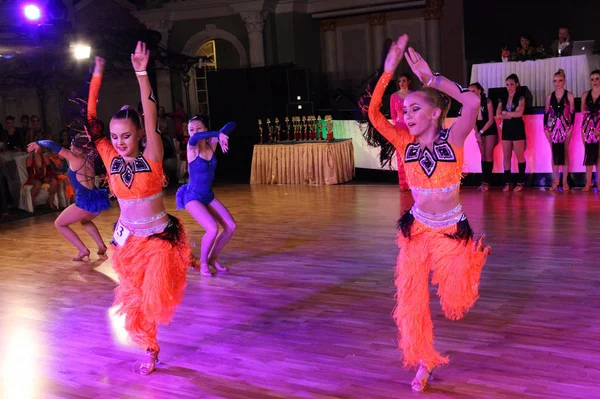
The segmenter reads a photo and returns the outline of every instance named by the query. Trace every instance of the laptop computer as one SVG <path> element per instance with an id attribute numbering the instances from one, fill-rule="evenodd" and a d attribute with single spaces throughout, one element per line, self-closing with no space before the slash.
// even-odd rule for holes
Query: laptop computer
<path id="1" fill-rule="evenodd" d="M 583 41 L 574 41 L 572 54 L 575 55 L 591 55 L 593 54 L 595 41 L 593 40 L 587 40 Z"/>

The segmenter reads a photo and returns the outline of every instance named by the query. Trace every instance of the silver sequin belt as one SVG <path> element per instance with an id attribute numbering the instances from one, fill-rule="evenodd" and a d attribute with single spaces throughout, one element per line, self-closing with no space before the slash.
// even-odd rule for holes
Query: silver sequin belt
<path id="1" fill-rule="evenodd" d="M 454 225 L 467 218 L 462 210 L 462 205 L 459 204 L 458 206 L 451 210 L 442 214 L 431 214 L 423 211 L 415 205 L 411 208 L 411 213 L 417 221 L 431 228 L 442 228 Z"/>

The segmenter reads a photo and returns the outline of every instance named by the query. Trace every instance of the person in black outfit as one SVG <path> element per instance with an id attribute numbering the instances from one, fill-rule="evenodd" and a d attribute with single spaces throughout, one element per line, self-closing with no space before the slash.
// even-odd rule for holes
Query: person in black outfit
<path id="1" fill-rule="evenodd" d="M 20 132 L 15 125 L 15 117 L 10 115 L 6 117 L 6 130 L 2 132 L 2 137 L 0 140 L 6 143 L 6 149 L 10 151 L 24 151 L 24 146 L 23 139 Z"/>
<path id="2" fill-rule="evenodd" d="M 477 190 L 484 192 L 489 190 L 493 168 L 494 149 L 498 143 L 498 132 L 494 116 L 494 111 L 492 101 L 487 97 L 483 88 L 477 81 L 469 86 L 470 91 L 478 95 L 481 99 L 480 110 L 476 122 L 476 126 L 477 130 L 475 134 L 481 154 L 481 163 L 483 178 L 482 184 Z"/>
<path id="3" fill-rule="evenodd" d="M 524 156 L 526 141 L 525 125 L 522 117 L 525 106 L 525 100 L 523 95 L 519 89 L 519 80 L 517 74 L 510 74 L 506 80 L 506 85 L 507 91 L 497 106 L 496 116 L 501 122 L 503 157 L 505 185 L 503 191 L 509 191 L 511 188 L 511 169 L 512 153 L 514 152 L 518 162 L 519 178 L 514 190 L 516 192 L 522 191 L 525 181 L 526 162 Z"/>

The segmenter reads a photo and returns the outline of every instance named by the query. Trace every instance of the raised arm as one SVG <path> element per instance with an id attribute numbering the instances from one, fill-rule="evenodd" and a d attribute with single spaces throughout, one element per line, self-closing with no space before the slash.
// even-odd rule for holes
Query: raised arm
<path id="1" fill-rule="evenodd" d="M 27 149 L 28 152 L 39 152 L 41 149 L 41 147 L 45 147 L 56 153 L 67 160 L 69 163 L 73 163 L 76 169 L 82 162 L 82 158 L 76 155 L 68 149 L 61 146 L 61 145 L 50 140 L 39 140 L 28 144 Z"/>
<path id="2" fill-rule="evenodd" d="M 149 61 L 149 51 L 146 47 L 146 43 L 138 42 L 135 52 L 131 56 L 131 60 L 139 83 L 141 100 L 143 111 L 144 128 L 146 133 L 147 143 L 144 152 L 144 156 L 150 160 L 156 162 L 162 161 L 164 152 L 162 139 L 157 127 L 157 105 L 146 69 Z"/>
<path id="3" fill-rule="evenodd" d="M 397 103 L 398 101 L 396 93 L 395 93 L 390 96 L 390 108 L 391 118 L 394 124 L 396 122 L 398 115 Z"/>
<path id="4" fill-rule="evenodd" d="M 408 40 L 408 35 L 403 35 L 395 42 L 391 46 L 385 61 L 384 72 L 379 79 L 374 91 L 369 105 L 368 114 L 370 121 L 380 134 L 384 136 L 397 149 L 402 150 L 408 143 L 411 137 L 407 129 L 399 128 L 390 123 L 386 117 L 381 112 L 382 98 L 386 88 L 390 82 L 397 67 L 401 59 Z"/>
<path id="5" fill-rule="evenodd" d="M 97 108 L 97 104 L 104 71 L 105 61 L 102 57 L 95 57 L 95 64 L 89 90 L 87 110 L 87 118 L 88 124 L 91 130 L 89 133 L 92 137 L 93 141 L 96 142 L 102 139 L 101 130 L 98 123 Z"/>
<path id="6" fill-rule="evenodd" d="M 413 71 L 425 85 L 436 89 L 448 95 L 462 104 L 462 108 L 461 115 L 457 118 L 452 127 L 452 133 L 449 140 L 452 144 L 459 146 L 463 146 L 465 140 L 468 135 L 475 127 L 481 101 L 480 97 L 450 80 L 432 72 L 426 61 L 414 49 L 409 48 L 407 54 L 407 60 L 410 66 Z"/>
<path id="7" fill-rule="evenodd" d="M 188 147 L 195 147 L 200 140 L 211 138 L 217 138 L 222 148 L 223 152 L 227 152 L 228 148 L 228 137 L 230 133 L 234 130 L 236 126 L 235 122 L 229 122 L 218 131 L 211 131 L 194 133 L 190 138 L 188 142 Z"/>

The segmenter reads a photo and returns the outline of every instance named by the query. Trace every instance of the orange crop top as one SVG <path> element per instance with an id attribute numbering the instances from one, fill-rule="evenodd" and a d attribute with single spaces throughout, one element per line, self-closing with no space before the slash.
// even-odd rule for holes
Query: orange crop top
<path id="1" fill-rule="evenodd" d="M 92 132 L 98 152 L 109 174 L 108 179 L 111 192 L 120 200 L 133 200 L 147 198 L 162 192 L 163 178 L 163 173 L 162 162 L 155 162 L 147 160 L 141 155 L 134 159 L 133 165 L 128 164 L 118 153 L 108 139 L 100 136 L 98 131 Z M 88 100 L 88 121 L 92 129 L 96 129 L 98 125 L 96 122 L 97 118 L 97 103 L 99 91 L 101 84 L 102 76 L 93 76 L 90 85 L 90 90 Z"/>
<path id="2" fill-rule="evenodd" d="M 427 190 L 432 189 L 445 189 L 459 186 L 462 175 L 462 167 L 464 160 L 464 149 L 450 144 L 448 140 L 451 128 L 442 130 L 433 146 L 433 150 L 426 148 L 421 148 L 415 137 L 411 136 L 408 130 L 402 127 L 397 127 L 390 123 L 380 111 L 383 93 L 394 75 L 390 73 L 384 73 L 380 78 L 374 91 L 369 107 L 369 119 L 380 134 L 390 141 L 402 156 L 406 173 L 407 180 L 411 188 Z"/>

